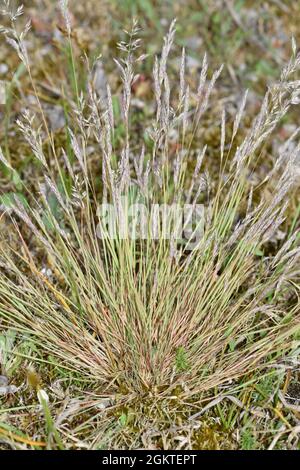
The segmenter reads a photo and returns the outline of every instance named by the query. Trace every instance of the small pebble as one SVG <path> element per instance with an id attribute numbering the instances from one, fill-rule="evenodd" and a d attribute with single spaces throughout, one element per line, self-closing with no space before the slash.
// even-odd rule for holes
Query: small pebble
<path id="1" fill-rule="evenodd" d="M 8 64 L 2 63 L 0 65 L 0 74 L 3 75 L 7 73 L 9 69 L 7 65 Z"/>

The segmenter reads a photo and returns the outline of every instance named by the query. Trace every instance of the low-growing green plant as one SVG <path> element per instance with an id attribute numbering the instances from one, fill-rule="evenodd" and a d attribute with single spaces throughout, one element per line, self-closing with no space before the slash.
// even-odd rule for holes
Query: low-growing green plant
<path id="1" fill-rule="evenodd" d="M 185 77 L 185 50 L 182 54 L 179 83 L 170 83 L 167 64 L 175 33 L 175 21 L 165 38 L 160 58 L 154 58 L 153 89 L 156 105 L 151 128 L 137 136 L 131 129 L 131 93 L 139 63 L 145 59 L 139 52 L 138 28 L 135 22 L 127 40 L 119 45 L 123 57 L 115 62 L 123 83 L 122 114 L 115 116 L 110 85 L 100 96 L 93 87 L 92 79 L 88 80 L 86 93 L 70 104 L 69 127 L 70 148 L 57 146 L 54 135 L 48 129 L 42 106 L 37 96 L 42 125 L 38 128 L 30 111 L 25 111 L 18 122 L 19 129 L 43 169 L 44 179 L 33 188 L 23 183 L 23 197 L 13 197 L 6 209 L 6 221 L 11 221 L 19 240 L 19 249 L 3 238 L 0 247 L 0 312 L 2 325 L 22 335 L 28 335 L 45 354 L 54 358 L 61 367 L 80 375 L 91 387 L 112 400 L 161 400 L 179 388 L 181 400 L 190 399 L 256 370 L 262 369 L 297 346 L 296 334 L 299 330 L 299 248 L 296 244 L 298 232 L 293 232 L 273 256 L 264 256 L 264 246 L 285 220 L 289 192 L 294 187 L 299 144 L 295 143 L 298 130 L 274 158 L 274 167 L 258 185 L 251 184 L 249 177 L 261 148 L 268 141 L 279 122 L 299 99 L 300 83 L 293 76 L 300 66 L 300 57 L 293 46 L 293 55 L 277 82 L 268 89 L 259 111 L 242 142 L 236 147 L 235 142 L 246 104 L 246 93 L 237 113 L 230 134 L 224 109 L 220 114 L 220 169 L 217 181 L 213 181 L 204 169 L 205 148 L 198 148 L 195 144 L 202 117 L 209 109 L 210 97 L 223 68 L 213 72 L 209 80 L 207 57 L 203 58 L 198 89 L 190 90 Z M 148 209 L 152 204 L 204 205 L 203 234 L 191 250 L 189 239 L 184 244 L 175 238 L 151 237 L 146 223 L 147 236 L 136 239 L 118 235 L 113 238 L 99 236 L 99 204 L 110 203 L 126 226 L 129 217 L 122 203 L 128 201 L 142 202 Z M 17 32 L 15 25 L 16 15 L 11 15 L 11 28 L 3 29 L 6 38 L 18 53 L 30 75 L 30 65 L 23 36 Z M 123 412 L 119 416 L 106 414 L 106 419 L 125 426 L 128 416 Z M 115 129 L 121 124 L 125 127 L 120 147 L 115 141 Z M 66 2 L 62 2 L 69 40 L 71 33 Z M 89 145 L 96 146 L 97 163 L 89 161 Z M 271 198 L 266 199 L 259 188 L 269 185 L 273 188 Z M 170 137 L 172 130 L 178 135 L 175 153 L 171 148 Z M 244 448 L 253 447 L 252 437 L 244 434 Z M 11 164 L 0 151 L 0 161 L 10 169 Z M 48 270 L 43 270 L 39 252 L 46 258 Z M 86 407 L 93 406 L 89 395 Z M 95 408 L 99 401 L 95 395 Z"/>

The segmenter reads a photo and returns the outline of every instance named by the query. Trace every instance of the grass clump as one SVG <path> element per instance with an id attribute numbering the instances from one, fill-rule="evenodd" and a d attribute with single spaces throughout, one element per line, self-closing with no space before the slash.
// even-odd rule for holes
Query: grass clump
<path id="1" fill-rule="evenodd" d="M 199 406 L 211 392 L 232 384 L 230 394 L 239 388 L 237 379 L 272 365 L 299 346 L 299 234 L 296 228 L 273 254 L 265 255 L 268 242 L 285 221 L 289 193 L 296 187 L 298 149 L 297 130 L 274 157 L 274 165 L 269 174 L 255 185 L 250 182 L 262 148 L 270 139 L 276 127 L 299 98 L 300 84 L 294 77 L 300 66 L 300 57 L 293 46 L 293 55 L 277 82 L 268 89 L 259 111 L 242 141 L 235 145 L 246 104 L 245 94 L 232 126 L 227 123 L 225 109 L 220 112 L 219 174 L 213 178 L 205 168 L 205 155 L 209 149 L 200 145 L 197 138 L 204 114 L 209 111 L 210 98 L 222 68 L 210 74 L 206 55 L 203 59 L 197 90 L 192 90 L 186 82 L 184 49 L 181 58 L 179 81 L 171 83 L 167 65 L 175 34 L 175 21 L 165 38 L 161 56 L 153 61 L 153 95 L 156 103 L 151 125 L 137 135 L 131 127 L 135 110 L 131 102 L 132 88 L 137 78 L 136 70 L 146 59 L 139 51 L 138 29 L 135 22 L 126 41 L 119 44 L 121 59 L 115 61 L 122 83 L 121 114 L 115 115 L 116 98 L 108 85 L 100 94 L 95 90 L 89 68 L 86 89 L 80 93 L 77 84 L 74 58 L 72 54 L 74 97 L 70 98 L 66 146 L 59 146 L 48 127 L 43 108 L 36 92 L 41 126 L 36 125 L 36 118 L 26 109 L 17 123 L 19 130 L 41 168 L 43 177 L 31 186 L 22 180 L 22 197 L 10 193 L 4 216 L 13 227 L 19 247 L 3 237 L 0 247 L 0 305 L 1 325 L 32 341 L 43 354 L 45 364 L 55 364 L 75 377 L 82 389 L 80 403 L 71 413 L 75 428 L 86 437 L 87 446 L 140 447 L 144 439 L 137 424 L 141 417 L 146 429 L 155 414 L 158 429 L 182 416 L 177 425 L 187 422 L 193 406 Z M 161 220 L 157 217 L 155 238 L 147 219 L 144 233 L 137 238 L 120 235 L 128 228 L 132 201 L 150 209 L 154 204 L 196 207 L 200 202 L 204 210 L 202 235 L 192 247 L 192 239 L 162 238 Z M 5 37 L 17 51 L 29 74 L 35 91 L 23 34 L 18 34 L 15 25 L 16 15 L 11 15 L 11 27 L 4 30 Z M 116 237 L 103 237 L 103 220 L 98 208 L 101 203 L 110 204 L 118 215 Z M 44 398 L 42 403 L 54 441 L 64 447 Z M 244 448 L 255 447 L 255 439 L 246 428 L 241 441 Z M 67 41 L 71 50 L 71 25 L 63 2 Z M 1 150 L 1 163 L 13 172 L 10 162 Z M 266 198 L 261 188 L 272 187 L 271 197 Z M 176 145 L 170 145 L 170 135 L 176 133 Z M 203 423 L 202 434 L 213 440 Z M 98 159 L 88 157 L 91 146 Z M 165 442 L 158 439 L 158 446 L 165 447 Z"/>

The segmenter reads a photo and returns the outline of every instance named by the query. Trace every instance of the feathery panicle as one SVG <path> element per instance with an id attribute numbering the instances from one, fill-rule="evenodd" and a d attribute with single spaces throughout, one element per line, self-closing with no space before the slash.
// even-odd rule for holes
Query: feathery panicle
<path id="1" fill-rule="evenodd" d="M 5 157 L 2 150 L 1 145 L 0 147 L 0 162 L 2 163 L 8 168 L 12 170 L 12 168 L 10 164 Z"/>
<path id="2" fill-rule="evenodd" d="M 238 111 L 235 118 L 233 126 L 232 139 L 232 141 L 235 137 L 239 128 L 241 119 L 246 105 L 247 95 L 248 95 L 248 91 L 247 89 L 244 95 Z"/>
<path id="3" fill-rule="evenodd" d="M 226 136 L 226 114 L 225 109 L 222 110 L 221 125 L 221 134 L 220 147 L 220 151 L 221 161 L 223 161 L 224 157 L 225 142 Z"/>
<path id="4" fill-rule="evenodd" d="M 41 126 L 36 131 L 34 128 L 34 115 L 31 116 L 28 110 L 25 110 L 22 116 L 23 117 L 22 121 L 18 119 L 16 122 L 24 137 L 30 146 L 34 155 L 42 164 L 45 168 L 49 168 L 43 151 L 43 141 L 41 133 Z"/>
<path id="5" fill-rule="evenodd" d="M 59 0 L 59 4 L 60 8 L 65 24 L 67 32 L 70 37 L 71 34 L 71 24 L 70 15 L 68 7 L 68 0 Z"/>

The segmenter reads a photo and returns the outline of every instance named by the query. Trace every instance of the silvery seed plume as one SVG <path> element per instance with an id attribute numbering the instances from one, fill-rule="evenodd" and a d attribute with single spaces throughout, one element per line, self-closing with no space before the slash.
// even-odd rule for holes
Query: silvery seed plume
<path id="1" fill-rule="evenodd" d="M 5 157 L 2 150 L 1 145 L 0 147 L 0 162 L 1 162 L 8 168 L 12 170 L 12 168 L 10 164 Z"/>
<path id="2" fill-rule="evenodd" d="M 79 145 L 78 141 L 76 137 L 71 129 L 69 129 L 69 133 L 71 138 L 71 145 L 75 155 L 77 159 L 84 174 L 87 175 L 87 172 L 84 157 L 82 150 Z"/>
<path id="3" fill-rule="evenodd" d="M 182 102 L 185 91 L 185 48 L 182 49 L 182 54 L 180 68 L 180 77 L 179 96 L 179 107 Z"/>
<path id="4" fill-rule="evenodd" d="M 226 134 L 226 113 L 225 109 L 222 110 L 221 125 L 221 132 L 220 147 L 220 151 L 221 161 L 223 161 L 224 155 L 225 144 Z"/>

